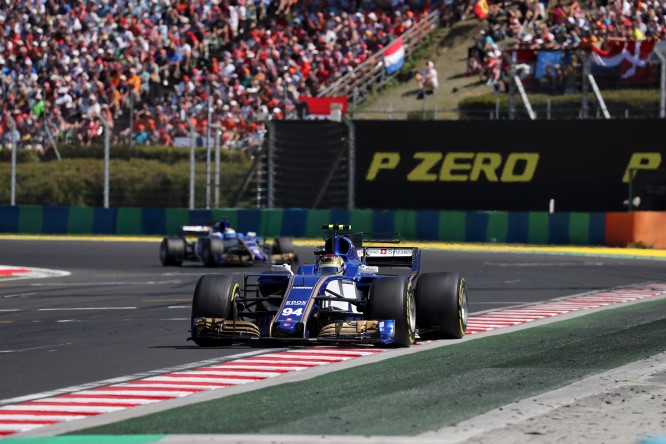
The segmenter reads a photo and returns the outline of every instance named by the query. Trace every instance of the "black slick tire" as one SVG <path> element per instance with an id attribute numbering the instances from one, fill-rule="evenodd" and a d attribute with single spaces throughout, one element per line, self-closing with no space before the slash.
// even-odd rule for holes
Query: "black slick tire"
<path id="1" fill-rule="evenodd" d="M 193 338 L 195 343 L 200 346 L 230 345 L 232 341 L 203 337 L 199 336 L 194 324 L 194 319 L 202 317 L 208 318 L 229 319 L 234 319 L 234 301 L 240 294 L 240 281 L 237 277 L 212 274 L 202 275 L 195 287 L 192 304 L 191 321 L 193 332 Z"/>
<path id="2" fill-rule="evenodd" d="M 365 311 L 365 318 L 371 320 L 395 320 L 395 345 L 408 348 L 415 340 L 416 319 L 414 295 L 412 291 L 410 281 L 402 277 L 385 277 L 374 280 L 371 285 L 368 296 L 368 302 Z"/>
<path id="3" fill-rule="evenodd" d="M 273 254 L 289 254 L 294 252 L 292 239 L 289 237 L 279 237 L 274 240 L 273 249 Z"/>
<path id="4" fill-rule="evenodd" d="M 468 315 L 466 286 L 464 279 L 460 274 L 441 272 L 439 273 L 426 273 L 420 276 L 416 284 L 415 292 L 416 304 L 416 316 L 421 338 L 426 339 L 460 339 L 465 335 Z"/>
<path id="5" fill-rule="evenodd" d="M 186 248 L 186 242 L 183 238 L 177 237 L 164 237 L 160 245 L 160 262 L 165 266 L 181 266 L 184 259 Z"/>
<path id="6" fill-rule="evenodd" d="M 202 255 L 203 255 L 202 259 L 205 266 L 210 267 L 214 267 L 218 265 L 217 260 L 217 256 L 224 254 L 224 245 L 222 240 L 218 238 L 206 238 L 204 242 Z"/>

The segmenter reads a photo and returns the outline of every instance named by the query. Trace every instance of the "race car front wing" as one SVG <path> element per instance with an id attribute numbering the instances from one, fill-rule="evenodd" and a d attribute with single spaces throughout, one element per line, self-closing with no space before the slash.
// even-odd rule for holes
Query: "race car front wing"
<path id="1" fill-rule="evenodd" d="M 269 339 L 295 341 L 349 342 L 357 342 L 387 344 L 392 343 L 395 333 L 395 320 L 341 320 L 325 325 L 315 338 L 307 338 L 303 336 L 281 336 L 276 328 L 270 338 L 262 338 L 258 326 L 252 322 L 239 320 L 226 320 L 218 318 L 193 318 L 192 335 L 189 339 L 202 338 L 225 340 L 236 340 L 241 341 L 246 340 Z M 303 328 L 296 328 L 298 332 L 303 332 Z"/>

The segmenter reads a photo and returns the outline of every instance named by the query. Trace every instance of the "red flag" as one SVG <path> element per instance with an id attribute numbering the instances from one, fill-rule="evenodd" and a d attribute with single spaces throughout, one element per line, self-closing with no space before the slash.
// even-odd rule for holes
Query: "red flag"
<path id="1" fill-rule="evenodd" d="M 621 41 L 609 41 L 607 50 L 603 50 L 592 45 L 591 62 L 598 69 L 609 69 L 619 67 L 619 73 L 621 77 L 635 82 L 641 82 L 650 81 L 649 77 L 653 76 L 649 67 L 649 62 L 650 56 L 654 47 L 654 41 L 636 41 L 632 40 L 627 42 Z"/>
<path id="2" fill-rule="evenodd" d="M 478 19 L 484 19 L 488 17 L 489 11 L 487 0 L 477 0 L 477 1 L 474 7 L 474 12 Z"/>

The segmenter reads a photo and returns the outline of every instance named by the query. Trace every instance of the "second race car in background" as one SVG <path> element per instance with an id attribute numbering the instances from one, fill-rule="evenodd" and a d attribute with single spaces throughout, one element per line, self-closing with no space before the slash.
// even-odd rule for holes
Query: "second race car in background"
<path id="1" fill-rule="evenodd" d="M 211 267 L 226 265 L 251 265 L 256 262 L 267 263 L 293 263 L 298 262 L 298 257 L 294 251 L 291 237 L 277 237 L 272 244 L 267 244 L 254 232 L 241 233 L 237 232 L 231 227 L 225 218 L 213 224 L 200 226 L 183 226 L 179 231 L 179 236 L 166 237 L 161 241 L 159 257 L 163 266 L 180 266 L 186 261 L 202 263 L 206 266 Z"/>

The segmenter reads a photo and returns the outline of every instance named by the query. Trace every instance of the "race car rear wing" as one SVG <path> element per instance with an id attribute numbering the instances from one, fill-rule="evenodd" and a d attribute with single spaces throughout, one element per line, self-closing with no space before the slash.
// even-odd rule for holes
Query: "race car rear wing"
<path id="1" fill-rule="evenodd" d="M 364 261 L 367 265 L 372 266 L 397 267 L 411 268 L 414 272 L 420 268 L 420 249 L 417 247 L 405 247 L 383 246 L 364 247 Z"/>
<path id="2" fill-rule="evenodd" d="M 356 248 L 361 248 L 363 244 L 374 243 L 388 244 L 389 243 L 400 243 L 400 233 L 394 232 L 351 232 L 351 225 L 331 224 L 325 224 L 321 226 L 324 231 L 323 238 L 326 240 L 333 236 L 339 235 L 349 238 L 353 243 Z"/>
<path id="3" fill-rule="evenodd" d="M 400 242 L 399 233 L 357 232 L 351 232 L 351 225 L 331 224 L 326 224 L 321 227 L 325 232 L 326 243 L 324 247 L 318 247 L 315 251 L 315 256 L 320 257 L 323 253 L 334 253 L 347 254 L 345 249 L 350 247 L 349 243 L 344 244 L 339 241 L 339 237 L 348 238 L 354 245 L 359 256 L 367 266 L 397 267 L 410 268 L 415 275 L 420 269 L 420 249 L 416 247 L 370 246 L 363 246 L 364 243 L 396 244 Z"/>
<path id="4" fill-rule="evenodd" d="M 179 233 L 183 236 L 206 235 L 212 231 L 212 226 L 182 226 Z"/>

